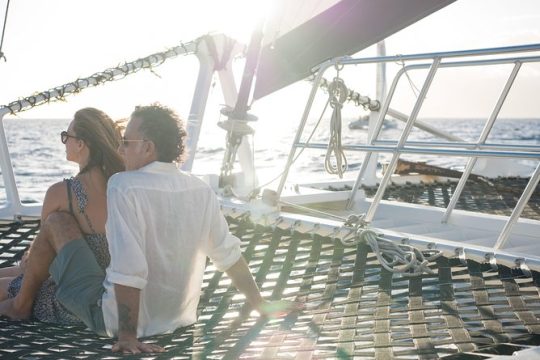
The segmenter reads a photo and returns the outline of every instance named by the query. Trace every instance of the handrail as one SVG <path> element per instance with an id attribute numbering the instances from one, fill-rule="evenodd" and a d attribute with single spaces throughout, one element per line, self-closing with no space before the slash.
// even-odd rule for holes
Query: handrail
<path id="1" fill-rule="evenodd" d="M 427 149 L 421 146 L 419 147 L 403 146 L 398 151 L 396 146 L 366 145 L 342 145 L 343 149 L 348 151 L 367 152 L 401 153 L 411 154 L 434 155 L 442 155 L 462 157 L 479 157 L 486 158 L 495 157 L 510 158 L 527 159 L 540 160 L 540 152 L 532 151 L 511 151 L 493 150 L 455 149 L 438 148 L 434 149 Z M 293 146 L 297 148 L 327 149 L 327 144 L 323 143 L 307 143 L 299 142 Z"/>
<path id="2" fill-rule="evenodd" d="M 389 107 L 392 98 L 401 76 L 410 70 L 425 69 L 432 65 L 423 63 L 404 66 L 396 74 L 385 102 L 383 105 L 372 136 L 368 139 L 368 143 L 372 144 L 376 140 L 380 133 L 386 113 L 406 123 L 408 119 L 406 115 Z M 441 62 L 439 66 L 443 68 L 452 67 L 495 65 L 514 63 L 516 60 L 512 58 L 503 58 L 501 59 L 491 59 L 447 62 Z M 367 152 L 347 203 L 347 210 L 352 207 L 356 193 L 365 175 L 367 169 L 367 165 L 371 159 L 372 154 Z M 461 141 L 461 139 L 441 131 L 436 131 L 431 127 L 415 119 L 413 125 L 438 136 L 451 140 Z M 540 62 L 540 56 L 533 56 L 531 57 L 519 57 L 519 63 Z M 401 61 L 405 59 L 424 60 L 431 54 L 423 54 L 400 57 Z M 473 51 L 473 55 L 479 55 L 492 54 L 492 49 Z M 532 51 L 531 46 L 524 46 L 522 47 L 511 47 L 512 51 L 519 51 L 519 49 L 524 49 L 524 51 Z M 336 63 L 343 65 L 356 60 L 344 59 L 335 59 Z M 460 51 L 459 52 L 437 53 L 430 55 L 446 55 L 455 56 L 464 52 Z M 540 51 L 540 44 L 537 44 L 535 50 Z M 358 59 L 358 64 L 363 63 L 365 59 Z M 388 61 L 387 58 L 379 58 L 383 61 Z"/>
<path id="3" fill-rule="evenodd" d="M 413 127 L 414 122 L 418 115 L 423 104 L 423 102 L 430 87 L 441 61 L 441 57 L 435 57 L 417 99 L 410 116 L 403 130 L 396 148 L 386 172 L 373 199 L 371 204 L 364 217 L 364 221 L 368 223 L 372 221 L 376 210 L 383 196 L 387 186 L 390 182 L 390 178 L 396 169 L 401 150 L 404 146 L 407 139 Z M 385 115 L 384 113 L 380 115 Z"/>
<path id="4" fill-rule="evenodd" d="M 458 142 L 454 143 L 446 142 L 429 142 L 429 143 L 421 141 L 407 141 L 405 144 L 420 147 L 426 147 L 459 148 L 470 149 L 468 148 L 477 149 L 508 150 L 523 151 L 527 151 L 531 152 L 538 151 L 540 152 L 540 145 L 522 145 L 514 144 L 492 143 L 486 143 L 480 144 L 469 142 Z M 397 144 L 397 140 L 376 140 L 372 142 L 374 145 L 391 146 Z"/>
<path id="5" fill-rule="evenodd" d="M 329 64 L 350 65 L 371 64 L 369 63 L 391 62 L 410 61 L 432 59 L 437 57 L 440 58 L 467 57 L 497 55 L 528 52 L 533 51 L 540 51 L 540 43 L 506 47 L 490 48 L 467 50 L 444 52 L 427 53 L 404 55 L 399 55 L 380 57 L 357 58 L 353 58 L 346 56 L 330 60 L 315 67 L 313 73 L 327 70 Z"/>
<path id="6" fill-rule="evenodd" d="M 318 89 L 321 82 L 323 78 L 324 70 L 318 72 L 313 82 L 312 88 L 305 107 L 300 123 L 298 130 L 297 130 L 293 144 L 299 143 L 302 134 L 308 119 L 308 117 Z M 290 150 L 285 168 L 281 176 L 280 182 L 277 189 L 277 196 L 280 197 L 284 187 L 290 168 L 292 165 L 295 154 L 296 147 L 293 145 Z M 335 62 L 331 61 L 327 61 L 324 65 L 325 70 L 333 65 Z"/>
<path id="7" fill-rule="evenodd" d="M 512 228 L 517 222 L 520 216 L 523 211 L 525 206 L 529 200 L 533 192 L 536 188 L 539 183 L 540 179 L 540 163 L 539 163 L 534 173 L 531 177 L 526 187 L 516 205 L 513 211 L 501 232 L 494 246 L 495 250 L 501 249 L 507 241 L 510 234 Z"/>
<path id="8" fill-rule="evenodd" d="M 400 155 L 404 153 L 470 157 L 453 197 L 447 208 L 443 222 L 447 221 L 478 157 L 517 158 L 540 160 L 540 146 L 531 145 L 491 144 L 486 141 L 523 63 L 540 62 L 540 56 L 517 56 L 511 54 L 536 51 L 540 53 L 540 43 L 518 46 L 459 51 L 376 57 L 358 59 L 347 57 L 334 58 L 316 67 L 317 74 L 301 120 L 278 190 L 280 196 L 297 148 L 327 149 L 327 144 L 299 142 L 310 112 L 317 89 L 325 71 L 334 66 L 341 66 L 391 62 L 403 62 L 403 66 L 395 75 L 385 100 L 381 105 L 377 122 L 368 135 L 367 145 L 343 145 L 344 150 L 366 152 L 363 162 L 354 185 L 350 193 L 347 208 L 351 208 L 373 153 L 384 152 L 393 154 L 389 165 L 381 181 L 377 191 L 364 218 L 367 223 L 372 220 L 386 188 L 395 169 Z M 409 141 L 408 137 L 419 113 L 434 76 L 439 68 L 492 65 L 514 64 L 513 69 L 477 142 L 467 142 L 449 134 L 441 133 L 443 137 L 452 142 L 433 142 Z M 399 80 L 408 71 L 428 68 L 429 71 L 410 116 L 400 113 L 402 121 L 407 121 L 398 141 L 378 140 L 385 117 L 395 110 L 389 108 Z M 498 240 L 499 245 L 503 244 L 539 181 L 539 165 L 529 182 Z M 406 61 L 418 61 L 429 60 L 429 62 L 404 65 Z M 447 59 L 459 57 L 465 60 L 449 61 Z M 481 55 L 482 59 L 470 59 Z M 431 132 L 433 127 L 425 130 Z"/>
<path id="9" fill-rule="evenodd" d="M 514 82 L 514 81 L 518 74 L 522 63 L 517 61 L 499 97 L 490 117 L 486 123 L 478 140 L 478 145 L 485 143 L 501 109 Z M 451 198 L 441 221 L 446 223 L 456 205 L 470 175 L 477 161 L 477 157 L 470 157 L 456 188 Z"/>

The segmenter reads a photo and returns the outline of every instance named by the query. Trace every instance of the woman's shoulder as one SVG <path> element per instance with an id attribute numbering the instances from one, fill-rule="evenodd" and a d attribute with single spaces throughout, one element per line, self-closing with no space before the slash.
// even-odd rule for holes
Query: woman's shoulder
<path id="1" fill-rule="evenodd" d="M 71 179 L 65 179 L 54 184 L 49 187 L 47 191 L 47 195 L 55 196 L 66 195 L 67 191 L 66 182 L 71 180 L 74 178 L 69 178 Z"/>
<path id="2" fill-rule="evenodd" d="M 68 200 L 67 189 L 66 185 L 64 181 L 60 181 L 50 186 L 47 191 L 45 197 L 43 204 L 42 215 L 46 217 L 47 214 L 53 211 L 63 210 L 67 208 Z"/>

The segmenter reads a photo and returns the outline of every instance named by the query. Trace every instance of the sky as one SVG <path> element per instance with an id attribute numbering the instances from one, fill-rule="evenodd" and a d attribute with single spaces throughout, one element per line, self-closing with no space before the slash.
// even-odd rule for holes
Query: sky
<path id="1" fill-rule="evenodd" d="M 66 83 L 127 61 L 133 60 L 195 38 L 212 31 L 223 31 L 244 42 L 248 41 L 251 29 L 261 14 L 272 10 L 272 1 L 242 0 L 199 0 L 195 1 L 155 0 L 99 0 L 87 1 L 65 0 L 11 0 L 3 48 L 8 62 L 0 61 L 0 104 L 4 105 L 16 99 Z M 398 54 L 506 46 L 521 44 L 540 43 L 540 0 L 460 0 L 388 38 L 386 44 L 388 54 Z M 134 105 L 156 101 L 171 105 L 182 114 L 188 114 L 198 67 L 195 57 L 186 57 L 175 62 L 156 69 L 155 74 L 146 71 L 133 76 L 124 81 L 108 84 L 67 98 L 67 103 L 51 104 L 21 113 L 19 118 L 69 118 L 78 109 L 85 106 L 100 107 L 117 119 L 129 115 Z M 514 114 L 519 117 L 540 117 L 540 107 L 530 94 L 539 94 L 540 70 L 537 66 L 524 69 L 524 79 L 519 82 L 515 97 Z M 303 83 L 291 86 L 283 91 L 260 101 L 259 112 L 263 114 L 279 104 L 301 110 L 303 104 L 287 104 L 293 99 L 306 99 L 310 85 Z M 492 103 L 482 98 L 474 100 L 463 94 L 464 99 L 456 100 L 463 107 L 469 107 L 473 116 L 483 116 Z M 463 93 L 464 88 L 474 88 L 474 81 L 445 89 L 457 93 Z M 506 69 L 496 69 L 486 73 L 478 82 L 494 81 L 496 73 Z M 440 109 L 441 104 L 434 100 L 427 105 L 426 115 L 430 115 L 430 108 Z M 223 100 L 215 86 L 212 94 L 215 103 L 222 104 Z M 454 116 L 456 106 L 448 105 L 447 116 Z M 375 51 L 371 48 L 358 55 L 372 56 Z M 4 11 L 7 0 L 0 0 L 0 15 Z"/>

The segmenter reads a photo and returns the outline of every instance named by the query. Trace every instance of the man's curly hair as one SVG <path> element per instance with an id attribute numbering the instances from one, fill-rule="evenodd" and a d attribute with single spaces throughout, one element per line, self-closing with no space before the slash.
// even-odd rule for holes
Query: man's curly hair
<path id="1" fill-rule="evenodd" d="M 175 161 L 180 163 L 184 161 L 185 157 L 185 139 L 187 135 L 184 126 L 183 120 L 171 109 L 158 103 L 156 103 L 146 106 L 137 106 L 131 116 L 132 118 L 136 117 L 142 120 L 138 130 L 149 140 L 155 144 L 158 156 L 158 161 L 165 162 L 171 162 Z"/>

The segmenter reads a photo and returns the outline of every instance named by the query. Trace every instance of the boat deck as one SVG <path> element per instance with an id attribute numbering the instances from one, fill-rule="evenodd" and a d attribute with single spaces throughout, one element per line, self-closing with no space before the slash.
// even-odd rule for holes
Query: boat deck
<path id="1" fill-rule="evenodd" d="M 157 336 L 147 339 L 167 348 L 167 353 L 153 356 L 145 355 L 132 358 L 226 358 L 320 359 L 325 358 L 431 359 L 436 358 L 483 359 L 524 350 L 535 350 L 530 346 L 540 346 L 540 273 L 483 263 L 456 257 L 440 257 L 428 264 L 435 274 L 413 277 L 394 274 L 382 268 L 371 249 L 364 244 L 348 247 L 331 238 L 268 226 L 253 225 L 247 216 L 239 216 L 235 219 L 229 217 L 231 231 L 242 239 L 243 252 L 265 298 L 297 300 L 305 304 L 305 310 L 282 319 L 262 319 L 252 315 L 242 296 L 232 287 L 229 279 L 209 265 L 206 270 L 197 323 L 188 328 L 178 330 L 173 334 Z M 57 326 L 31 321 L 14 323 L 0 318 L 0 357 L 25 358 L 122 358 L 110 352 L 111 340 L 97 337 L 80 326 Z M 19 258 L 36 233 L 39 221 L 21 223 L 6 223 L 1 226 L 1 266 L 9 266 Z"/>
<path id="2" fill-rule="evenodd" d="M 459 248 L 475 249 L 481 257 L 489 253 L 493 253 L 502 230 L 528 182 L 527 178 L 506 178 L 469 180 L 448 221 L 442 222 L 448 204 L 455 190 L 457 183 L 449 180 L 433 181 L 433 177 L 418 175 L 397 177 L 393 183 L 388 186 L 369 226 L 384 234 L 404 239 L 416 240 L 425 244 L 431 243 L 446 247 L 452 251 Z M 352 214 L 359 216 L 368 212 L 377 187 L 364 187 L 357 197 L 352 210 L 346 210 L 346 202 L 350 194 L 352 182 L 344 180 L 336 183 L 326 182 L 302 184 L 296 185 L 282 196 L 282 211 L 311 215 L 310 211 L 315 209 L 317 218 L 332 220 L 337 216 L 342 219 L 346 219 Z M 506 241 L 495 252 L 501 251 L 513 258 L 528 258 L 540 264 L 540 249 L 537 245 L 540 240 L 540 186 L 537 186 L 524 209 L 521 219 L 513 226 Z M 421 182 L 422 177 L 432 181 Z"/>
<path id="3" fill-rule="evenodd" d="M 509 216 L 511 213 L 530 178 L 514 177 L 500 177 L 502 178 L 468 180 L 456 206 L 457 209 L 492 214 Z M 447 182 L 419 183 L 411 183 L 400 185 L 393 184 L 388 187 L 383 198 L 389 200 L 446 208 L 458 183 L 449 181 Z M 521 217 L 540 221 L 540 184 L 533 193 L 524 210 Z M 376 193 L 377 187 L 362 187 L 369 198 Z"/>

